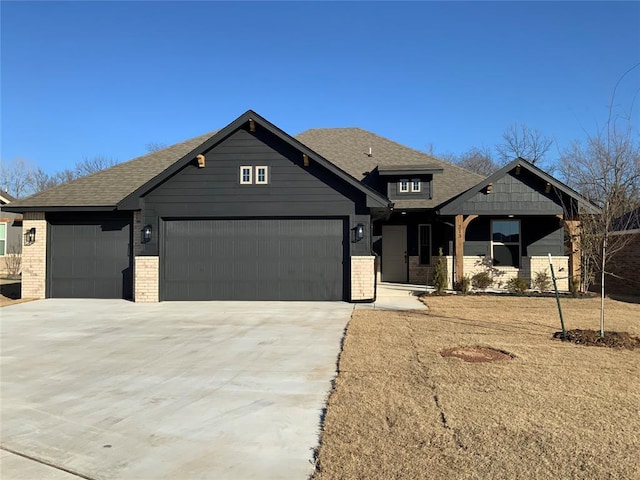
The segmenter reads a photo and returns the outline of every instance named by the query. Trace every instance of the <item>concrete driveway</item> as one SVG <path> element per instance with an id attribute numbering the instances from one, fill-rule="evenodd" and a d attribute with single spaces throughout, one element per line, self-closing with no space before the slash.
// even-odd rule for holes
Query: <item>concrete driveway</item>
<path id="1" fill-rule="evenodd" d="M 317 446 L 320 416 L 335 373 L 340 341 L 354 306 L 337 302 L 194 302 L 139 304 L 115 300 L 48 300 L 3 307 L 0 311 L 1 351 L 1 425 L 0 476 L 3 480 L 16 479 L 267 479 L 271 478 L 304 479 L 313 471 L 313 449 Z"/>

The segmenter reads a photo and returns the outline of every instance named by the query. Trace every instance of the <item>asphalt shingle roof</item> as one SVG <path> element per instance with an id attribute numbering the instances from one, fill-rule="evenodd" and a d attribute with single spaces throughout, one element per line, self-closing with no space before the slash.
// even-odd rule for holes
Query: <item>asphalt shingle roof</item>
<path id="1" fill-rule="evenodd" d="M 406 168 L 410 166 L 426 168 L 443 168 L 443 173 L 434 175 L 433 188 L 433 198 L 428 200 L 394 200 L 396 208 L 432 208 L 465 191 L 484 179 L 485 177 L 403 145 L 359 128 L 329 128 L 325 129 L 310 129 L 294 137 L 360 181 L 366 173 L 372 171 L 376 166 L 388 169 L 393 168 Z M 368 154 L 371 148 L 371 157 Z"/>
<path id="2" fill-rule="evenodd" d="M 366 173 L 377 167 L 400 167 L 443 168 L 443 173 L 434 176 L 433 200 L 403 200 L 395 202 L 397 208 L 432 208 L 477 184 L 484 177 L 359 128 L 329 128 L 308 130 L 294 137 L 299 141 L 360 181 Z M 176 162 L 185 155 L 212 137 L 217 132 L 211 132 L 114 166 L 110 168 L 56 187 L 24 199 L 12 202 L 12 207 L 112 207 Z M 370 147 L 372 155 L 368 155 Z"/>
<path id="3" fill-rule="evenodd" d="M 114 206 L 128 195 L 163 171 L 185 155 L 213 136 L 216 132 L 211 132 L 134 159 L 114 166 L 105 170 L 83 177 L 18 201 L 12 202 L 12 207 L 59 207 L 90 206 L 94 207 Z"/>

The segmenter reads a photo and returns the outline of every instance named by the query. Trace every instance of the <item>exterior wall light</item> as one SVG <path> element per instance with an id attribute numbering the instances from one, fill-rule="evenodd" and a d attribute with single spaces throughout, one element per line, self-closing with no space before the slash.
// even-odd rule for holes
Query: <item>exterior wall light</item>
<path id="1" fill-rule="evenodd" d="M 35 243 L 36 239 L 36 229 L 37 228 L 33 227 L 29 229 L 24 233 L 24 245 L 31 245 Z"/>
<path id="2" fill-rule="evenodd" d="M 152 226 L 150 225 L 146 225 L 142 230 L 142 243 L 147 243 L 151 241 L 152 235 Z"/>
<path id="3" fill-rule="evenodd" d="M 355 227 L 352 228 L 352 242 L 355 243 L 359 242 L 359 241 L 363 240 L 364 236 L 364 226 L 362 223 L 358 223 Z"/>

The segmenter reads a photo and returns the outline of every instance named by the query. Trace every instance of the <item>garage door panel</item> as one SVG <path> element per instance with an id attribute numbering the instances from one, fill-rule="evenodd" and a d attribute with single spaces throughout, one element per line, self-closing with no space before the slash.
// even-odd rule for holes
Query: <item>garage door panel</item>
<path id="1" fill-rule="evenodd" d="M 165 220 L 164 238 L 162 291 L 164 300 L 341 300 L 343 296 L 343 269 L 344 247 L 342 242 L 344 223 L 341 219 L 240 219 L 236 220 Z"/>
<path id="2" fill-rule="evenodd" d="M 48 296 L 56 298 L 131 298 L 133 285 L 131 258 L 129 252 L 131 246 L 129 218 L 111 218 L 97 221 L 96 219 L 78 218 L 50 219 L 49 230 L 48 263 Z"/>

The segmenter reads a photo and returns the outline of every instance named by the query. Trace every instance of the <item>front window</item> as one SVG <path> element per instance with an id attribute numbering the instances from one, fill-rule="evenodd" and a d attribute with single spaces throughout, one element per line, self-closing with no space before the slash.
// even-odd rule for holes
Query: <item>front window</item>
<path id="1" fill-rule="evenodd" d="M 401 179 L 399 182 L 399 191 L 402 192 L 409 192 L 409 180 L 407 179 Z"/>
<path id="2" fill-rule="evenodd" d="M 243 184 L 252 184 L 252 170 L 253 170 L 251 166 L 241 166 L 240 169 L 240 183 Z"/>
<path id="3" fill-rule="evenodd" d="M 411 184 L 411 192 L 420 192 L 421 190 L 421 181 L 418 179 L 412 179 Z"/>
<path id="4" fill-rule="evenodd" d="M 493 264 L 496 266 L 507 266 L 520 267 L 520 257 L 521 253 L 520 242 L 520 222 L 517 220 L 492 220 L 492 250 Z"/>
<path id="5" fill-rule="evenodd" d="M 431 225 L 419 225 L 419 237 L 418 241 L 419 249 L 419 260 L 421 265 L 429 265 L 431 256 Z"/>
<path id="6" fill-rule="evenodd" d="M 256 169 L 256 184 L 268 184 L 268 167 L 264 166 L 257 166 Z"/>
<path id="7" fill-rule="evenodd" d="M 0 223 L 0 256 L 4 256 L 6 253 L 6 243 L 7 227 L 7 223 Z"/>

